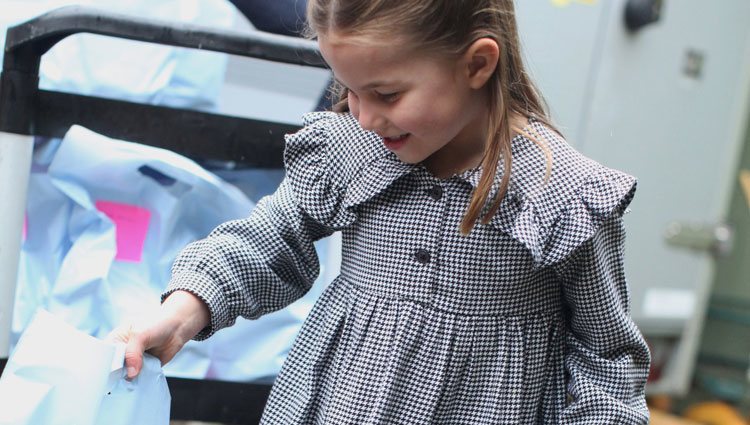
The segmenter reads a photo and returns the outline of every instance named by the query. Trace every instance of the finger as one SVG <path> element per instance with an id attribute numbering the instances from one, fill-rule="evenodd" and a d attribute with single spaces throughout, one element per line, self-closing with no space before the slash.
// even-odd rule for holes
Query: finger
<path id="1" fill-rule="evenodd" d="M 143 334 L 133 333 L 132 329 L 128 331 L 128 335 L 126 340 L 127 344 L 125 354 L 125 365 L 128 379 L 134 379 L 140 372 L 143 365 L 143 354 L 146 348 L 144 340 Z"/>
<path id="2" fill-rule="evenodd" d="M 111 342 L 118 342 L 127 343 L 131 333 L 132 326 L 119 326 L 111 331 L 105 338 L 106 341 Z"/>

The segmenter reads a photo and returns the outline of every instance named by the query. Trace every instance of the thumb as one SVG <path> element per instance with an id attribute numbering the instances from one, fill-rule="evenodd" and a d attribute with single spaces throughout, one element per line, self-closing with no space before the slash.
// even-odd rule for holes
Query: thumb
<path id="1" fill-rule="evenodd" d="M 135 333 L 131 331 L 128 339 L 124 357 L 126 370 L 128 379 L 133 379 L 139 374 L 143 366 L 143 354 L 146 349 L 146 345 L 144 339 L 143 333 Z"/>

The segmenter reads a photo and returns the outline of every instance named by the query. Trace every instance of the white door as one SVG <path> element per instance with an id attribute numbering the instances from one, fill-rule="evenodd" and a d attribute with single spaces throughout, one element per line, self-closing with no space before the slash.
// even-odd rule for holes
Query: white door
<path id="1" fill-rule="evenodd" d="M 715 225 L 726 217 L 750 101 L 750 0 L 726 0 L 711 3 L 700 0 L 662 0 L 659 21 L 630 33 L 623 22 L 627 0 L 573 0 L 517 1 L 520 28 L 531 66 L 555 117 L 574 146 L 602 163 L 638 176 L 640 185 L 626 221 L 629 233 L 626 248 L 626 264 L 632 292 L 632 314 L 644 333 L 653 342 L 675 340 L 660 379 L 649 384 L 649 391 L 680 394 L 688 390 L 713 270 L 713 255 L 705 250 L 684 248 L 666 242 L 665 234 L 676 231 L 672 240 L 700 246 L 703 233 L 691 232 L 690 225 Z M 663 353 L 654 350 L 656 362 Z"/>

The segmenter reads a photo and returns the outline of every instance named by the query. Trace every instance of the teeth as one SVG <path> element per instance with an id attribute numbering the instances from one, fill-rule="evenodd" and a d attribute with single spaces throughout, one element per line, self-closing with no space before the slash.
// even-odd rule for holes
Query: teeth
<path id="1" fill-rule="evenodd" d="M 393 136 L 387 137 L 389 136 L 381 136 L 385 141 L 392 142 L 397 142 L 402 140 L 409 136 L 410 133 L 404 133 L 404 134 Z"/>

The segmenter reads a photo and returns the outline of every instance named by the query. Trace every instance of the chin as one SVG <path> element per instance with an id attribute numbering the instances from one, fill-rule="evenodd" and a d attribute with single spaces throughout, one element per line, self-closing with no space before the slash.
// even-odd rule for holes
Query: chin
<path id="1" fill-rule="evenodd" d="M 417 164 L 421 163 L 424 159 L 425 158 L 416 158 L 412 156 L 406 155 L 399 155 L 397 152 L 396 155 L 401 162 L 408 164 Z"/>

